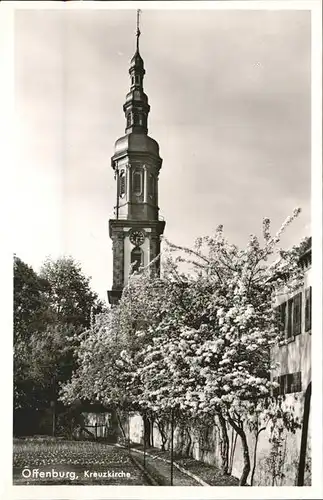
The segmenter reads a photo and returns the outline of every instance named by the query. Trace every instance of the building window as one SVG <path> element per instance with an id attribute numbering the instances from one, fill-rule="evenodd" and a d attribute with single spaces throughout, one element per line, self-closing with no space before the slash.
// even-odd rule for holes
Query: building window
<path id="1" fill-rule="evenodd" d="M 140 195 L 142 190 L 142 176 L 140 171 L 135 171 L 133 175 L 133 191 L 135 195 Z"/>
<path id="2" fill-rule="evenodd" d="M 293 372 L 295 373 L 286 374 L 276 377 L 275 376 L 273 380 L 279 384 L 278 388 L 273 391 L 275 396 L 293 393 L 300 392 L 302 391 L 302 385 L 301 372 Z"/>
<path id="3" fill-rule="evenodd" d="M 307 331 L 311 330 L 311 308 L 312 296 L 311 298 L 312 292 L 311 294 L 312 287 L 310 287 L 305 290 L 305 332 L 309 332 Z"/>
<path id="4" fill-rule="evenodd" d="M 294 297 L 293 318 L 293 334 L 298 336 L 301 332 L 301 327 L 302 313 L 301 315 L 302 307 L 302 293 L 300 292 Z"/>
<path id="5" fill-rule="evenodd" d="M 120 172 L 119 181 L 119 191 L 120 197 L 123 197 L 125 195 L 126 191 L 126 180 L 125 173 L 123 170 Z"/>
<path id="6" fill-rule="evenodd" d="M 143 254 L 142 250 L 138 247 L 136 247 L 132 250 L 131 255 L 131 260 L 132 270 L 133 272 L 138 271 L 140 267 L 141 267 L 143 262 L 142 261 Z"/>
<path id="7" fill-rule="evenodd" d="M 131 125 L 131 114 L 130 112 L 127 116 L 127 127 L 130 127 Z"/>

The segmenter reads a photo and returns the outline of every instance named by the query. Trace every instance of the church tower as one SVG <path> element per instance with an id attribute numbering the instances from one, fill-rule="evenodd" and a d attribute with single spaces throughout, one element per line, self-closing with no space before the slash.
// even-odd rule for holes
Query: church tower
<path id="1" fill-rule="evenodd" d="M 146 266 L 160 254 L 160 237 L 164 232 L 165 222 L 159 218 L 158 195 L 158 178 L 162 160 L 159 155 L 159 146 L 157 142 L 148 136 L 148 116 L 150 109 L 147 96 L 144 91 L 143 84 L 145 72 L 144 63 L 139 51 L 139 41 L 140 35 L 138 10 L 137 17 L 136 51 L 130 63 L 130 88 L 123 106 L 126 122 L 125 135 L 118 139 L 115 144 L 115 152 L 111 159 L 111 165 L 115 173 L 116 185 L 116 204 L 114 211 L 115 218 L 109 220 L 109 233 L 112 240 L 113 256 L 113 281 L 112 290 L 108 291 L 109 304 L 117 304 L 122 294 L 122 290 L 127 283 L 131 269 L 137 269 L 141 266 Z M 159 260 L 154 266 L 155 272 L 159 273 Z"/>

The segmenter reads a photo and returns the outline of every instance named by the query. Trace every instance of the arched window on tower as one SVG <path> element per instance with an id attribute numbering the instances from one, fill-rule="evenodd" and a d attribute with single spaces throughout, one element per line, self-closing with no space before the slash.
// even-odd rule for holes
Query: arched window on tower
<path id="1" fill-rule="evenodd" d="M 136 247 L 132 250 L 131 255 L 131 263 L 132 271 L 134 272 L 139 270 L 143 263 L 143 251 L 138 247 Z"/>
<path id="2" fill-rule="evenodd" d="M 131 114 L 130 112 L 127 116 L 127 127 L 130 127 L 131 125 Z"/>
<path id="3" fill-rule="evenodd" d="M 140 171 L 136 170 L 133 175 L 133 191 L 135 195 L 140 195 L 142 190 L 142 176 Z"/>
<path id="4" fill-rule="evenodd" d="M 124 170 L 123 169 L 120 173 L 119 178 L 119 193 L 120 197 L 123 197 L 125 195 L 126 191 L 126 179 Z"/>

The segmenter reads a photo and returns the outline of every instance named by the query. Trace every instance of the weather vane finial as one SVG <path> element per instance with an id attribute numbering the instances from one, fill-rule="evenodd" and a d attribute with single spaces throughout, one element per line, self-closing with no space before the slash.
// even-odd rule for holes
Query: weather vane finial
<path id="1" fill-rule="evenodd" d="M 136 33 L 137 41 L 137 50 L 139 53 L 139 38 L 141 33 L 140 30 L 140 17 L 141 11 L 139 8 L 137 11 L 137 29 Z"/>

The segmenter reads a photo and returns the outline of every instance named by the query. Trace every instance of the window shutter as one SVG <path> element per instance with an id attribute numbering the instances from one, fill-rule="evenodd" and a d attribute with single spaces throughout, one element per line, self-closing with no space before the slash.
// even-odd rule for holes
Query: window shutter
<path id="1" fill-rule="evenodd" d="M 310 330 L 311 330 L 311 293 L 312 287 L 310 287 L 305 290 L 305 330 L 306 332 Z"/>
<path id="2" fill-rule="evenodd" d="M 279 331 L 281 334 L 281 338 L 285 338 L 286 322 L 286 315 L 287 303 L 285 302 L 276 307 L 275 311 L 277 324 L 278 326 Z"/>
<path id="3" fill-rule="evenodd" d="M 294 335 L 297 335 L 301 333 L 301 309 L 302 297 L 302 293 L 298 293 L 294 298 L 294 310 L 293 325 Z"/>
<path id="4" fill-rule="evenodd" d="M 286 379 L 286 394 L 290 393 L 292 392 L 293 378 L 294 373 L 290 373 L 285 375 Z"/>
<path id="5" fill-rule="evenodd" d="M 287 328 L 287 338 L 291 338 L 293 335 L 293 326 L 292 322 L 293 316 L 293 299 L 289 299 L 287 305 L 288 303 L 288 309 Z"/>
<path id="6" fill-rule="evenodd" d="M 280 392 L 279 390 L 280 395 L 284 395 L 286 392 L 286 375 L 280 375 L 282 376 L 278 377 L 278 381 L 280 384 Z"/>
<path id="7" fill-rule="evenodd" d="M 293 372 L 293 377 L 291 389 L 291 392 L 301 392 L 302 388 L 301 379 L 301 372 L 295 372 L 294 374 Z"/>
<path id="8" fill-rule="evenodd" d="M 280 313 L 281 331 L 285 336 L 286 322 L 286 302 L 285 302 L 281 304 Z"/>
<path id="9" fill-rule="evenodd" d="M 279 387 L 275 388 L 277 387 L 273 388 L 273 396 L 276 397 L 279 395 Z M 273 382 L 275 382 L 279 383 L 278 376 L 274 376 L 273 378 Z"/>

